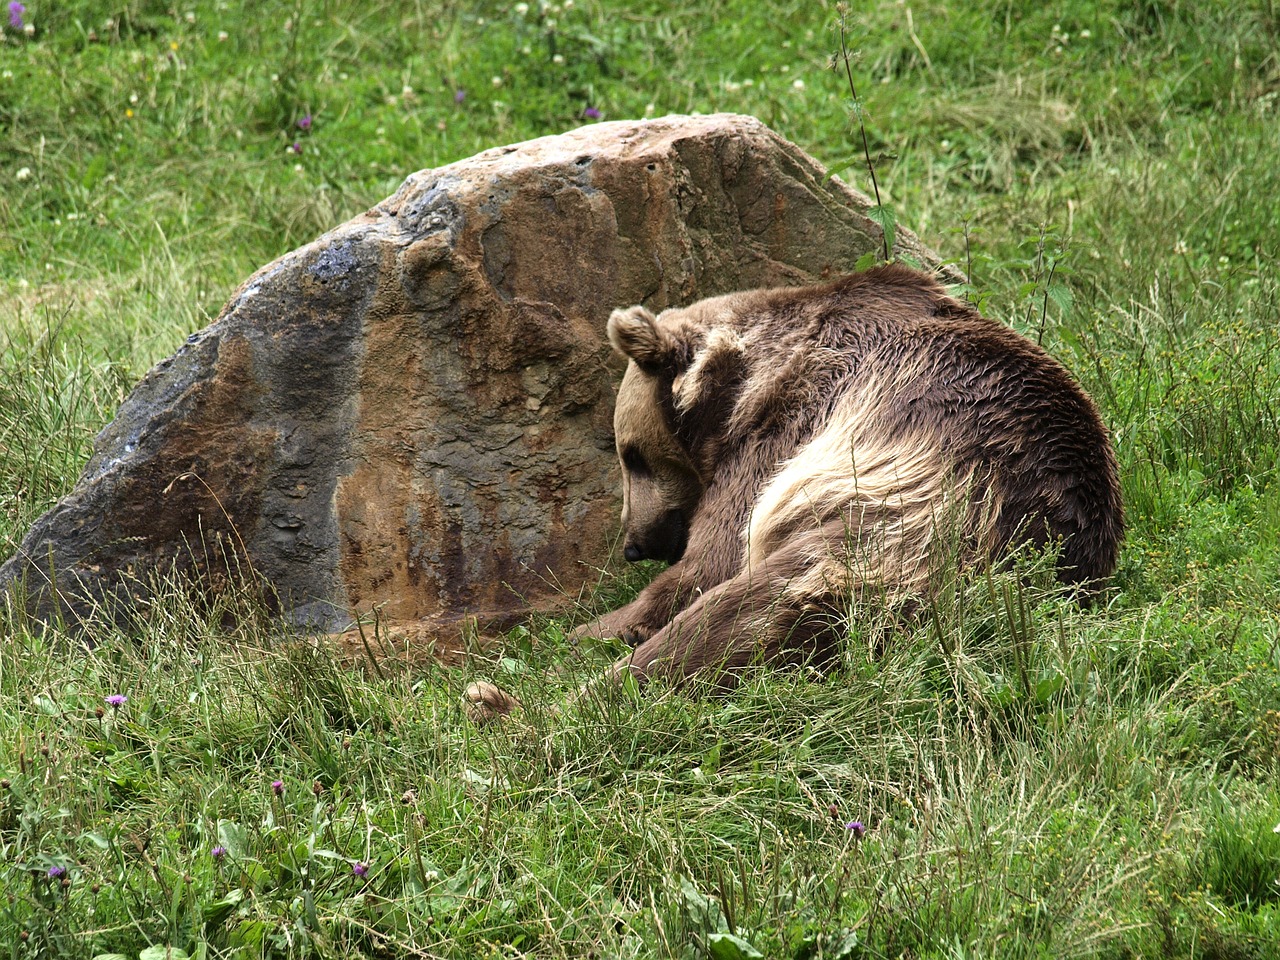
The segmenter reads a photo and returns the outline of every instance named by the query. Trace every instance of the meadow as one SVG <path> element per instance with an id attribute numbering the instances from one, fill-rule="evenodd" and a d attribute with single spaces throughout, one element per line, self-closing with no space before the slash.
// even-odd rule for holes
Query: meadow
<path id="1" fill-rule="evenodd" d="M 1013 572 L 958 581 L 880 650 L 880 623 L 853 620 L 841 665 L 827 677 L 763 672 L 723 699 L 627 689 L 556 714 L 550 708 L 617 651 L 570 649 L 563 619 L 531 621 L 470 666 L 353 671 L 264 618 L 251 590 L 201 612 L 175 586 L 132 623 L 96 631 L 93 652 L 0 608 L 0 958 L 534 957 L 821 958 L 1188 958 L 1258 960 L 1280 956 L 1280 473 L 1280 14 L 1273 0 L 853 0 L 846 16 L 858 104 L 830 61 L 839 46 L 836 5 L 819 0 L 558 0 L 554 3 L 145 0 L 24 1 L 0 12 L 0 550 L 7 557 L 35 518 L 73 487 L 98 432 L 139 377 L 213 317 L 248 273 L 388 196 L 409 172 L 601 119 L 726 110 L 752 114 L 865 188 L 857 117 L 862 118 L 885 207 L 970 276 L 963 293 L 1061 358 L 1098 401 L 1118 447 L 1129 525 L 1118 574 L 1099 604 L 1083 609 L 1055 589 L 1034 556 Z M 501 678 L 531 706 L 519 720 L 477 728 L 461 711 L 461 690 L 476 676 Z M 623 596 L 638 584 L 623 577 L 605 590 Z"/>

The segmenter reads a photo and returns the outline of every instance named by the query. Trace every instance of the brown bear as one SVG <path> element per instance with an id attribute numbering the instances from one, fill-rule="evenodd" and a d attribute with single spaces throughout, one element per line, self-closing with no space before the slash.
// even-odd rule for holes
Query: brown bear
<path id="1" fill-rule="evenodd" d="M 616 398 L 615 433 L 623 480 L 623 553 L 627 560 L 655 559 L 670 564 L 628 605 L 580 628 L 579 635 L 625 638 L 637 646 L 610 673 L 684 680 L 700 674 L 723 684 L 752 662 L 783 663 L 830 657 L 850 615 L 867 594 L 904 606 L 930 593 L 945 570 L 991 563 L 1025 542 L 1057 547 L 1060 579 L 1089 593 L 1112 574 L 1124 530 L 1115 455 L 1095 405 L 1064 368 L 1034 343 L 951 297 L 933 277 L 901 265 L 887 265 L 818 286 L 759 290 L 712 298 L 654 316 L 641 306 L 615 311 L 608 322 L 609 341 L 630 362 Z M 478 684 L 467 693 L 480 715 L 507 712 L 517 702 L 491 685 Z"/>

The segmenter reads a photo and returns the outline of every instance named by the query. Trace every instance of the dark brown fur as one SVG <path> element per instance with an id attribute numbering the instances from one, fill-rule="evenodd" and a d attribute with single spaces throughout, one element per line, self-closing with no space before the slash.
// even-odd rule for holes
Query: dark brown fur
<path id="1" fill-rule="evenodd" d="M 1059 544 L 1060 579 L 1093 591 L 1113 573 L 1124 528 L 1114 453 L 1095 406 L 1064 368 L 1033 343 L 949 296 L 932 277 L 894 264 L 816 287 L 755 291 L 709 300 L 654 318 L 641 308 L 614 312 L 609 338 L 631 361 L 614 416 L 628 497 L 624 525 L 628 553 L 674 561 L 630 604 L 582 628 L 584 634 L 625 637 L 639 645 L 613 672 L 628 670 L 641 679 L 661 674 L 678 680 L 712 667 L 731 674 L 752 660 L 783 661 L 829 653 L 841 616 L 866 586 L 904 601 L 928 591 L 938 570 L 937 546 L 958 536 L 961 563 L 981 566 L 1025 541 Z"/>

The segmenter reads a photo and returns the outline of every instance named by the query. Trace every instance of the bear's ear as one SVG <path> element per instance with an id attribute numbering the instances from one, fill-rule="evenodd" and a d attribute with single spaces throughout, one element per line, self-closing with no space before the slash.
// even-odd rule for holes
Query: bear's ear
<path id="1" fill-rule="evenodd" d="M 678 353 L 677 344 L 669 335 L 660 329 L 653 314 L 642 306 L 637 305 L 626 309 L 613 310 L 607 325 L 607 333 L 610 343 L 619 354 L 632 360 L 639 366 L 649 372 L 655 372 L 675 365 Z"/>

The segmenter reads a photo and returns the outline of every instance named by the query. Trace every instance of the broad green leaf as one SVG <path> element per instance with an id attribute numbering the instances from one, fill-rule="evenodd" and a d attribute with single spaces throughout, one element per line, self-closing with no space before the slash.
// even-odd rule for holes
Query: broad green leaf
<path id="1" fill-rule="evenodd" d="M 1040 679 L 1035 686 L 1034 699 L 1037 704 L 1045 704 L 1062 690 L 1067 680 L 1059 673 Z"/>
<path id="2" fill-rule="evenodd" d="M 1073 295 L 1069 287 L 1063 284 L 1054 283 L 1049 285 L 1047 292 L 1047 296 L 1064 316 L 1070 313 L 1073 303 Z"/>
<path id="3" fill-rule="evenodd" d="M 882 227 L 885 237 L 885 245 L 891 252 L 895 243 L 896 227 L 896 217 L 891 208 L 881 204 L 870 207 L 866 212 L 868 217 Z"/>
<path id="4" fill-rule="evenodd" d="M 244 899 L 245 895 L 243 890 L 237 888 L 230 891 L 221 899 L 202 905 L 201 912 L 203 921 L 207 924 L 220 924 Z"/>
<path id="5" fill-rule="evenodd" d="M 754 960 L 754 958 L 764 958 L 763 954 L 747 941 L 733 934 L 720 932 L 710 934 L 707 939 L 707 954 L 713 960 Z"/>
<path id="6" fill-rule="evenodd" d="M 722 916 L 719 903 L 701 892 L 688 878 L 680 877 L 680 895 L 685 907 L 686 912 L 693 925 L 701 929 L 718 931 L 726 929 L 726 924 Z"/>
<path id="7" fill-rule="evenodd" d="M 87 841 L 96 847 L 101 850 L 108 850 L 110 847 L 110 841 L 99 833 L 91 831 L 81 833 L 78 839 Z"/>
<path id="8" fill-rule="evenodd" d="M 179 948 L 166 946 L 154 946 L 144 949 L 139 955 L 139 960 L 190 960 L 190 956 L 186 951 Z"/>
<path id="9" fill-rule="evenodd" d="M 249 846 L 247 832 L 244 827 L 235 821 L 225 820 L 219 820 L 217 824 L 217 831 L 218 843 L 225 848 L 231 857 L 238 860 L 247 858 Z"/>
<path id="10" fill-rule="evenodd" d="M 855 265 L 855 271 L 861 272 L 869 269 L 880 262 L 881 251 L 877 250 L 875 251 L 869 251 L 860 256 Z"/>

